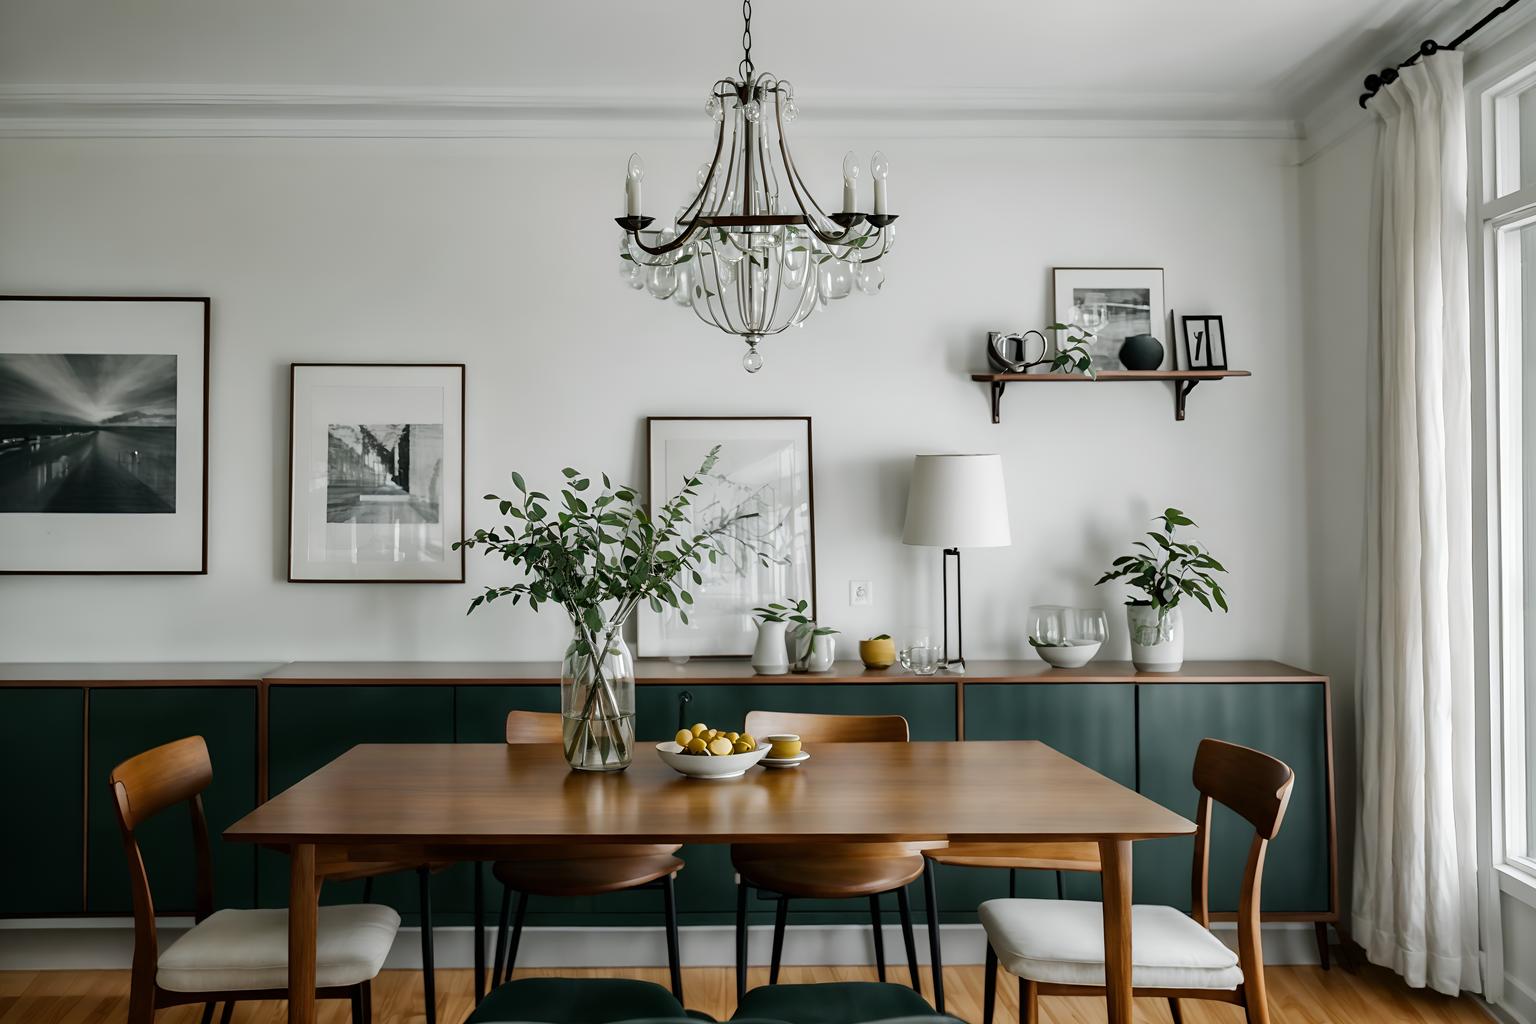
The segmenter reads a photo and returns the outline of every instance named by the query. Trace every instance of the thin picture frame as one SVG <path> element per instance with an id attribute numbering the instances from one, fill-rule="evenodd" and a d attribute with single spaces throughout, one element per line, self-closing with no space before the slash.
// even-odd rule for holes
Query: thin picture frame
<path id="1" fill-rule="evenodd" d="M 452 544 L 465 535 L 465 514 L 466 384 L 466 364 L 445 362 L 413 363 L 392 362 L 371 363 L 307 362 L 290 364 L 288 482 L 288 563 L 287 581 L 291 583 L 332 583 L 349 584 L 410 583 L 462 584 L 466 581 L 464 550 L 453 551 Z M 457 575 L 381 577 L 304 576 L 295 574 L 296 509 L 294 503 L 297 438 L 297 391 L 301 372 L 311 370 L 338 370 L 402 369 L 457 370 L 458 400 L 457 426 L 459 442 L 456 462 L 458 478 L 458 522 L 456 535 L 449 528 L 452 523 L 444 523 L 445 562 L 457 561 Z"/>
<path id="2" fill-rule="evenodd" d="M 1148 308 L 1145 323 L 1106 324 L 1097 329 L 1088 349 L 1098 370 L 1123 370 L 1119 360 L 1119 351 L 1126 337 L 1136 333 L 1156 334 L 1161 328 L 1167 312 L 1165 270 L 1160 267 L 1054 267 L 1052 271 L 1053 313 L 1057 323 L 1072 325 L 1075 293 L 1080 290 L 1097 290 L 1111 292 L 1118 290 L 1145 290 L 1148 294 Z M 1164 357 L 1165 363 L 1176 362 L 1171 338 Z"/>
<path id="3" fill-rule="evenodd" d="M 650 416 L 646 418 L 645 435 L 646 458 L 645 469 L 647 508 L 652 510 L 671 496 L 672 491 L 658 486 L 656 458 L 659 425 L 715 423 L 726 425 L 755 423 L 791 425 L 802 424 L 805 458 L 805 545 L 807 553 L 806 579 L 809 590 L 803 594 L 774 594 L 765 600 L 778 600 L 784 598 L 805 599 L 809 605 L 808 613 L 814 618 L 818 605 L 816 559 L 814 473 L 814 448 L 812 418 L 808 415 L 726 415 L 722 416 Z M 750 642 L 742 649 L 704 645 L 702 649 L 695 645 L 685 649 L 657 631 L 655 613 L 646 608 L 640 608 L 636 652 L 640 657 L 751 657 Z M 702 610 L 697 603 L 689 610 L 693 622 L 699 622 Z M 750 620 L 752 603 L 748 602 L 739 612 Z"/>
<path id="4" fill-rule="evenodd" d="M 0 575 L 77 576 L 187 576 L 208 574 L 209 544 L 210 391 L 211 369 L 211 296 L 168 295 L 139 296 L 121 295 L 40 294 L 0 294 L 0 303 L 191 304 L 196 308 L 195 317 L 200 326 L 200 346 L 196 346 L 201 362 L 200 386 L 194 392 L 200 403 L 200 409 L 191 419 L 201 430 L 201 452 L 196 464 L 200 477 L 197 493 L 198 520 L 195 562 L 184 567 L 147 568 L 16 568 L 0 565 Z M 178 408 L 177 419 L 179 425 L 182 417 Z"/>
<path id="5" fill-rule="evenodd" d="M 1229 366 L 1223 316 L 1217 315 L 1185 315 L 1181 317 L 1183 347 L 1185 354 L 1186 368 L 1190 370 L 1227 370 Z M 1191 326 L 1200 327 L 1199 341 L 1191 342 Z M 1196 353 L 1203 350 L 1203 359 Z"/>

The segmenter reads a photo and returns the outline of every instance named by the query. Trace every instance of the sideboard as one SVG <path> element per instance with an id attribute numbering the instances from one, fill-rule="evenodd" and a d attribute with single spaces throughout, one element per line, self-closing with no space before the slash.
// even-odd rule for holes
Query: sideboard
<path id="1" fill-rule="evenodd" d="M 269 795 L 283 790 L 358 742 L 500 742 L 508 709 L 559 710 L 558 667 L 552 663 L 436 662 L 301 662 L 282 665 L 244 663 L 0 664 L 0 769 L 12 784 L 12 841 L 0 846 L 0 917 L 128 915 L 131 905 L 120 840 L 105 795 L 110 767 L 137 751 L 191 733 L 206 737 L 216 776 L 205 802 L 214 835 Z M 1037 662 L 972 662 L 966 676 L 867 671 L 855 661 L 818 675 L 757 676 L 745 661 L 639 662 L 636 723 L 641 739 L 669 739 L 683 721 L 737 726 L 751 709 L 902 714 L 917 740 L 1038 739 L 1189 817 L 1196 808 L 1190 768 L 1198 740 L 1209 735 L 1267 750 L 1289 763 L 1298 774 L 1287 819 L 1266 863 L 1264 919 L 1314 923 L 1326 964 L 1326 926 L 1339 918 L 1330 680 L 1326 677 L 1271 661 L 1190 662 L 1173 674 L 1146 674 L 1118 661 L 1061 671 Z M 221 906 L 280 906 L 286 901 L 287 867 L 280 854 L 215 841 L 216 889 Z M 677 896 L 683 924 L 726 923 L 732 919 L 733 889 L 726 850 L 686 847 Z M 190 851 L 183 823 L 170 814 L 154 821 L 141 839 L 161 912 L 186 911 L 192 906 Z M 1141 844 L 1136 851 L 1134 884 L 1137 901 L 1189 906 L 1190 839 Z M 643 893 L 535 902 L 529 924 L 649 924 L 654 914 Z M 1233 916 L 1247 845 L 1241 826 L 1219 812 L 1211 857 L 1212 904 L 1218 918 Z M 978 902 L 1009 892 L 1008 872 L 953 867 L 940 878 L 940 915 L 945 921 L 972 921 Z M 442 923 L 466 923 L 473 906 L 472 869 L 461 865 L 434 878 L 435 917 Z M 415 880 L 380 879 L 373 898 L 392 903 L 409 919 L 416 909 Z M 867 920 L 845 904 L 806 902 L 797 920 L 829 923 Z M 1012 881 L 1020 895 L 1055 895 L 1055 879 L 1020 874 Z M 1068 878 L 1068 896 L 1098 899 L 1097 880 L 1090 876 Z M 327 886 L 326 901 L 356 901 L 360 884 Z"/>

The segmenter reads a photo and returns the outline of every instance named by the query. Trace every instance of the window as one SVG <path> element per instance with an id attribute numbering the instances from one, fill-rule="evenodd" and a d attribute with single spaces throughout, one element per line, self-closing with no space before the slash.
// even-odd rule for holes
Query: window
<path id="1" fill-rule="evenodd" d="M 1494 86 L 1484 95 L 1482 126 L 1484 181 L 1473 197 L 1483 242 L 1485 332 L 1490 371 L 1489 555 L 1494 612 L 1489 635 L 1498 637 L 1494 677 L 1496 809 L 1495 855 L 1506 871 L 1536 877 L 1536 68 L 1536 64 Z"/>

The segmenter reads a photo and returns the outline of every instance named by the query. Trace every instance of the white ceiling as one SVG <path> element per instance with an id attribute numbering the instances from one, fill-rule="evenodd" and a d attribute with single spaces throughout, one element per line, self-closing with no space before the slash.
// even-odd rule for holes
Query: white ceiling
<path id="1" fill-rule="evenodd" d="M 733 72 L 739 57 L 740 11 L 728 0 L 0 0 L 0 86 L 15 92 L 38 86 L 92 85 L 144 91 L 152 86 L 316 89 L 377 88 L 476 91 L 541 90 L 571 95 L 704 96 L 710 80 Z M 1368 70 L 1362 65 L 1419 23 L 1488 6 L 1469 0 L 909 0 L 756 0 L 753 55 L 759 67 L 794 81 L 806 107 L 821 90 L 832 96 L 1029 96 L 1048 106 L 1069 102 L 1112 108 L 1115 97 L 1166 97 L 1170 106 L 1208 106 L 1242 116 L 1298 117 L 1324 81 Z"/>

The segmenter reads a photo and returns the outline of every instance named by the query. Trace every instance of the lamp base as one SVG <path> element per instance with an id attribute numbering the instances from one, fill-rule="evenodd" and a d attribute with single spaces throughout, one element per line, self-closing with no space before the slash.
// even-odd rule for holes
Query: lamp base
<path id="1" fill-rule="evenodd" d="M 942 671 L 948 674 L 957 675 L 965 675 L 967 670 L 963 658 L 946 661 L 941 667 Z"/>

